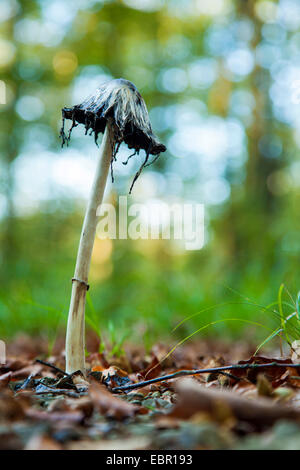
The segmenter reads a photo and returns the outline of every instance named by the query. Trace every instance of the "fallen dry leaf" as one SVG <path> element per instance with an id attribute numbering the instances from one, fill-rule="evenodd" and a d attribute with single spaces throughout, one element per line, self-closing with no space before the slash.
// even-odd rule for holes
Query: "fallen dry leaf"
<path id="1" fill-rule="evenodd" d="M 15 398 L 10 390 L 6 389 L 1 392 L 0 397 L 0 421 L 13 421 L 18 420 L 24 417 L 25 408 L 29 407 L 29 401 L 25 398 Z"/>
<path id="2" fill-rule="evenodd" d="M 277 383 L 285 373 L 288 369 L 279 365 L 275 365 L 271 367 L 252 369 L 236 369 L 233 371 L 231 371 L 234 375 L 240 378 L 245 378 L 249 380 L 254 383 L 256 383 L 259 374 L 264 374 L 267 380 L 271 382 L 273 387 L 278 386 Z M 261 356 L 252 356 L 250 359 L 246 360 L 239 361 L 238 364 L 265 364 L 275 362 L 278 364 L 293 364 L 290 358 L 283 359 L 279 359 L 269 358 Z"/>
<path id="3" fill-rule="evenodd" d="M 192 379 L 182 379 L 177 382 L 178 401 L 175 407 L 169 415 L 186 419 L 201 411 L 207 412 L 214 416 L 216 409 L 219 413 L 221 407 L 226 408 L 226 413 L 230 410 L 233 416 L 237 419 L 241 421 L 249 422 L 260 428 L 271 425 L 276 421 L 282 419 L 300 421 L 300 410 L 296 408 L 284 405 L 277 404 L 268 399 L 264 398 L 248 399 L 244 397 L 227 390 L 220 390 L 204 387 Z"/>
<path id="4" fill-rule="evenodd" d="M 15 379 L 24 379 L 28 377 L 29 375 L 33 377 L 35 377 L 40 376 L 43 369 L 43 365 L 33 363 L 22 368 L 18 369 L 13 372 L 12 373 L 12 378 Z"/>
<path id="5" fill-rule="evenodd" d="M 27 366 L 32 362 L 30 361 L 21 359 L 13 357 L 7 357 L 6 362 L 6 363 L 2 365 L 1 364 L 0 371 L 4 372 L 11 371 L 16 371 L 22 369 Z"/>
<path id="6" fill-rule="evenodd" d="M 57 422 L 61 421 L 65 423 L 81 423 L 85 415 L 80 411 L 69 411 L 55 412 L 51 412 L 30 408 L 25 411 L 25 415 L 29 418 L 45 422 Z"/>
<path id="7" fill-rule="evenodd" d="M 109 392 L 104 385 L 99 384 L 94 381 L 91 385 L 89 389 L 89 394 L 96 409 L 97 409 L 104 415 L 112 417 L 116 419 L 122 419 L 134 416 L 135 414 L 139 412 L 139 408 L 135 405 L 128 403 L 125 401 Z"/>
<path id="8" fill-rule="evenodd" d="M 24 449 L 25 450 L 55 450 L 62 450 L 63 448 L 61 445 L 46 435 L 35 435 L 29 440 Z"/>
<path id="9" fill-rule="evenodd" d="M 144 380 L 149 380 L 157 377 L 160 375 L 162 368 L 160 363 L 156 355 L 154 353 L 152 359 L 152 360 L 148 367 L 141 371 L 140 371 L 138 375 Z"/>
<path id="10" fill-rule="evenodd" d="M 284 363 L 292 364 L 290 359 L 274 359 L 260 356 L 241 361 L 250 355 L 250 347 L 233 344 L 227 345 L 218 342 L 192 342 L 176 349 L 166 361 L 158 363 L 170 349 L 170 345 L 162 344 L 153 347 L 150 358 L 143 348 L 128 344 L 125 348 L 125 354 L 117 358 L 93 352 L 87 359 L 87 370 L 92 369 L 85 382 L 79 374 L 71 379 L 51 366 L 52 364 L 64 370 L 64 340 L 57 342 L 56 349 L 49 358 L 40 346 L 46 343 L 32 340 L 32 345 L 27 341 L 19 340 L 16 350 L 11 347 L 6 364 L 0 367 L 0 428 L 1 434 L 0 447 L 6 449 L 54 450 L 63 449 L 119 450 L 148 449 L 152 445 L 159 448 L 180 448 L 189 444 L 193 449 L 204 448 L 220 448 L 215 435 L 209 437 L 211 432 L 231 433 L 238 443 L 241 436 L 250 437 L 253 432 L 262 431 L 275 432 L 269 427 L 278 420 L 294 420 L 289 425 L 297 428 L 299 419 L 300 368 L 281 366 Z M 276 361 L 280 365 L 250 370 L 230 370 L 231 378 L 218 373 L 209 375 L 211 382 L 207 382 L 208 373 L 196 375 L 191 380 L 194 387 L 180 390 L 184 379 L 177 378 L 148 385 L 124 395 L 112 394 L 111 388 L 174 373 L 183 369 L 190 370 L 234 364 L 238 360 L 243 364 L 264 364 Z M 40 356 L 46 360 L 45 364 L 37 364 L 33 359 Z M 135 416 L 141 413 L 146 413 L 142 420 Z"/>
<path id="11" fill-rule="evenodd" d="M 12 373 L 11 372 L 7 372 L 7 373 L 0 375 L 0 390 L 6 387 L 9 383 L 11 379 L 12 375 Z"/>
<path id="12" fill-rule="evenodd" d="M 130 438 L 111 440 L 92 441 L 88 440 L 68 444 L 67 450 L 108 450 L 112 451 L 117 450 L 121 451 L 124 450 L 143 450 L 148 448 L 150 444 L 150 440 L 146 437 L 134 437 Z"/>
<path id="13" fill-rule="evenodd" d="M 78 411 L 82 412 L 84 416 L 88 418 L 92 415 L 94 406 L 90 397 L 84 397 L 86 396 L 78 398 L 58 398 L 52 401 L 48 407 L 48 412 L 59 412 L 74 411 Z"/>

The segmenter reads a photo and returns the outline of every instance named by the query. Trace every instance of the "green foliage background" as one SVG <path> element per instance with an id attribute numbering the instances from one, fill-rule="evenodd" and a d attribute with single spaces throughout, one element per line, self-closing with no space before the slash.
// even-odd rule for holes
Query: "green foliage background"
<path id="1" fill-rule="evenodd" d="M 173 327 L 184 318 L 208 307 L 217 306 L 195 317 L 175 333 L 180 339 L 206 322 L 231 317 L 256 320 L 271 328 L 277 325 L 277 317 L 252 304 L 267 305 L 275 299 L 281 282 L 295 296 L 299 288 L 300 229 L 299 104 L 293 94 L 300 68 L 300 39 L 297 2 L 289 2 L 290 16 L 285 14 L 287 1 L 200 1 L 193 0 L 129 1 L 3 0 L 0 47 L 0 78 L 6 85 L 7 104 L 0 104 L 1 197 L 0 336 L 6 339 L 19 332 L 48 335 L 51 339 L 65 327 L 73 270 L 84 210 L 84 201 L 66 190 L 62 193 L 54 186 L 46 199 L 36 194 L 36 207 L 27 211 L 20 203 L 26 192 L 18 194 L 20 182 L 15 173 L 22 158 L 36 158 L 37 172 L 32 171 L 32 182 L 40 177 L 39 162 L 40 152 L 49 152 L 59 161 L 61 153 L 59 137 L 61 107 L 74 104 L 74 83 L 83 97 L 92 92 L 80 78 L 98 76 L 123 77 L 134 82 L 142 93 L 150 111 L 154 129 L 169 150 L 147 172 L 157 184 L 157 193 L 152 196 L 166 200 L 170 194 L 182 200 L 189 199 L 206 204 L 206 245 L 201 251 L 175 251 L 168 241 L 114 240 L 111 247 L 97 240 L 99 256 L 93 259 L 88 319 L 109 336 L 108 320 L 118 336 L 128 331 L 131 340 L 147 344 L 171 335 Z M 175 147 L 173 136 L 194 121 L 194 115 L 202 118 L 199 129 L 214 116 L 216 123 L 234 122 L 244 137 L 236 160 L 232 158 L 230 144 L 222 159 L 210 159 L 196 144 L 193 152 Z M 243 324 L 226 322 L 208 330 L 206 334 L 228 337 L 237 336 L 256 342 L 266 332 Z M 218 169 L 223 186 L 230 189 L 230 194 L 218 201 L 206 200 L 202 189 Z M 117 168 L 116 183 L 109 194 L 112 199 L 127 193 L 135 165 L 128 174 Z M 79 128 L 69 146 L 84 155 L 88 151 L 95 159 L 97 150 Z M 44 111 L 34 114 L 35 101 L 21 100 L 27 96 L 37 98 Z M 206 162 L 205 171 L 195 170 L 200 159 Z M 236 137 L 234 125 L 228 138 L 234 145 Z M 136 186 L 134 196 L 138 197 L 141 186 Z M 244 55 L 229 55 L 242 50 Z M 246 300 L 231 289 L 250 299 Z M 90 189 L 86 184 L 85 197 Z M 73 172 L 71 164 L 66 172 Z"/>

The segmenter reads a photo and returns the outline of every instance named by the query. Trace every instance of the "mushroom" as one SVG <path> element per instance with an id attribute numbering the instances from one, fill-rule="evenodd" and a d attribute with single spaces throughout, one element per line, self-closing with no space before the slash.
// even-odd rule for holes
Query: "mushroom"
<path id="1" fill-rule="evenodd" d="M 86 293 L 89 288 L 88 277 L 97 224 L 97 209 L 101 205 L 110 166 L 113 181 L 113 164 L 122 141 L 126 143 L 130 149 L 134 149 L 134 153 L 123 163 L 127 165 L 128 159 L 139 153 L 141 149 L 145 150 L 146 156 L 140 168 L 135 175 L 130 188 L 130 193 L 136 180 L 143 169 L 157 159 L 160 153 L 165 151 L 166 147 L 158 141 L 153 133 L 146 106 L 144 101 L 134 84 L 121 78 L 107 82 L 100 87 L 89 97 L 80 104 L 69 108 L 62 108 L 63 123 L 60 135 L 62 139 L 62 146 L 69 143 L 72 129 L 79 124 L 84 124 L 87 133 L 94 134 L 96 145 L 99 133 L 104 133 L 100 149 L 100 153 L 93 184 L 84 219 L 78 251 L 74 277 L 72 279 L 72 290 L 67 327 L 66 342 L 66 373 L 72 373 L 79 370 L 85 375 L 85 311 Z M 73 121 L 68 135 L 65 134 L 64 127 L 66 118 Z M 154 154 L 154 159 L 149 163 L 149 156 Z"/>

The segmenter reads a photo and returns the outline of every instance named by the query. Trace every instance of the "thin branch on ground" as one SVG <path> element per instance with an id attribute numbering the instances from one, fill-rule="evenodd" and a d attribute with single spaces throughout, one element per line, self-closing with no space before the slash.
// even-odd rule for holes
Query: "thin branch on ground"
<path id="1" fill-rule="evenodd" d="M 57 372 L 69 377 L 71 375 L 65 372 L 65 371 L 50 363 L 42 360 L 40 359 L 36 359 L 35 362 L 39 363 L 47 367 L 51 368 Z"/>
<path id="2" fill-rule="evenodd" d="M 300 364 L 296 364 L 271 362 L 272 363 L 260 364 L 237 364 L 228 366 L 224 366 L 212 368 L 193 370 L 183 370 L 175 372 L 175 373 L 159 377 L 149 380 L 137 383 L 112 388 L 112 392 L 125 391 L 129 391 L 149 385 L 160 382 L 177 378 L 179 377 L 196 375 L 206 373 L 212 373 L 217 372 L 222 373 L 222 371 L 236 370 L 255 369 L 260 369 L 272 367 L 291 368 L 300 368 Z"/>

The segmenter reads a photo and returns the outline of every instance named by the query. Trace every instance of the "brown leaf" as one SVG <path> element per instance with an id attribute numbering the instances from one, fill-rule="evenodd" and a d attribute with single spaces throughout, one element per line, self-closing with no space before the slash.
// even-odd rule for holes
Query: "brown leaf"
<path id="1" fill-rule="evenodd" d="M 48 412 L 59 412 L 74 411 L 78 411 L 82 412 L 85 417 L 90 417 L 93 412 L 93 404 L 90 397 L 85 397 L 75 398 L 77 399 L 69 398 L 58 398 L 52 401 L 48 407 Z"/>
<path id="2" fill-rule="evenodd" d="M 0 390 L 6 387 L 10 381 L 12 376 L 12 374 L 11 372 L 7 372 L 7 373 L 0 375 Z"/>
<path id="3" fill-rule="evenodd" d="M 164 368 L 170 367 L 174 367 L 175 365 L 174 359 L 173 355 L 168 355 L 170 356 L 166 357 L 171 349 L 168 345 L 160 343 L 155 345 L 154 345 L 152 349 L 152 353 L 157 357 L 158 361 L 163 361 L 163 364 Z M 174 356 L 177 351 L 177 356 L 180 352 L 180 351 L 179 347 L 178 349 L 174 351 Z"/>
<path id="4" fill-rule="evenodd" d="M 175 429 L 179 428 L 180 424 L 180 420 L 175 417 L 171 416 L 159 415 L 155 420 L 155 426 L 156 428 L 161 430 L 164 429 Z"/>
<path id="5" fill-rule="evenodd" d="M 63 449 L 61 445 L 49 437 L 45 435 L 34 435 L 28 442 L 25 447 L 24 450 L 61 450 Z"/>
<path id="6" fill-rule="evenodd" d="M 29 401 L 25 398 L 15 398 L 10 390 L 6 389 L 1 392 L 0 397 L 0 420 L 6 421 L 4 420 L 14 421 L 24 417 L 24 411 L 27 406 L 29 406 Z"/>
<path id="7" fill-rule="evenodd" d="M 225 408 L 227 414 L 230 410 L 232 414 L 237 420 L 248 422 L 254 425 L 259 429 L 269 426 L 278 420 L 284 419 L 300 421 L 300 410 L 289 406 L 281 405 L 275 403 L 268 399 L 264 398 L 248 399 L 231 391 L 225 390 L 218 390 L 201 386 L 194 379 L 183 379 L 177 382 L 178 401 L 175 407 L 170 414 L 172 416 L 187 419 L 199 412 L 207 412 L 215 417 L 216 411 L 220 413 L 220 406 Z"/>
<path id="8" fill-rule="evenodd" d="M 271 382 L 275 381 L 280 379 L 282 375 L 286 372 L 287 368 L 279 366 L 274 366 L 270 367 L 253 369 L 237 369 L 233 371 L 234 375 L 240 378 L 246 378 L 252 382 L 256 384 L 257 376 L 261 373 L 263 373 L 267 379 Z M 291 358 L 283 359 L 279 359 L 269 358 L 261 356 L 252 356 L 250 359 L 246 360 L 239 361 L 238 364 L 265 364 L 275 362 L 278 364 L 292 364 Z M 276 385 L 272 383 L 273 387 Z"/>
<path id="9" fill-rule="evenodd" d="M 103 414 L 107 416 L 113 417 L 116 419 L 122 419 L 133 416 L 139 411 L 139 407 L 138 407 L 127 402 L 109 392 L 104 385 L 99 384 L 94 381 L 91 385 L 89 389 L 89 393 L 93 403 L 96 408 Z"/>
<path id="10" fill-rule="evenodd" d="M 43 365 L 33 363 L 24 367 L 13 372 L 12 373 L 12 378 L 15 379 L 24 379 L 28 377 L 30 375 L 33 377 L 40 376 L 43 369 Z"/>
<path id="11" fill-rule="evenodd" d="M 27 417 L 32 418 L 30 419 L 52 422 L 56 422 L 73 423 L 73 424 L 82 422 L 84 416 L 82 412 L 80 411 L 51 412 L 51 413 L 42 410 L 38 410 L 34 408 L 29 408 L 25 413 Z"/>
<path id="12" fill-rule="evenodd" d="M 299 369 L 291 368 L 289 368 L 286 374 L 286 382 L 290 385 L 295 388 L 300 388 L 300 382 Z"/>
<path id="13" fill-rule="evenodd" d="M 118 450 L 143 450 L 148 448 L 150 444 L 150 440 L 144 436 L 136 436 L 132 437 L 123 439 L 106 440 L 96 441 L 86 440 L 78 442 L 73 442 L 67 445 L 67 450 L 111 450 L 109 451 Z"/>
<path id="14" fill-rule="evenodd" d="M 127 385 L 133 382 L 129 377 L 127 372 L 123 370 L 116 366 L 111 366 L 107 369 L 103 369 L 97 365 L 93 369 L 90 375 L 91 379 L 96 379 L 95 374 L 101 374 L 101 378 L 96 381 L 104 383 L 112 388 Z"/>
<path id="15" fill-rule="evenodd" d="M 18 358 L 12 357 L 7 357 L 6 362 L 4 365 L 1 365 L 0 370 L 5 371 L 16 371 L 21 369 L 25 367 L 29 364 L 30 364 L 30 361 L 26 360 L 22 360 Z"/>
<path id="16" fill-rule="evenodd" d="M 12 356 L 25 358 L 28 359 L 32 359 L 37 357 L 41 355 L 47 354 L 48 347 L 47 340 L 41 337 L 37 337 L 33 339 L 31 336 L 23 334 L 19 334 L 14 340 L 8 343 L 7 348 L 7 355 L 8 357 Z"/>
<path id="17" fill-rule="evenodd" d="M 139 372 L 140 373 L 138 374 L 142 376 L 144 380 L 150 380 L 155 378 L 159 376 L 161 372 L 162 369 L 158 359 L 156 355 L 153 354 L 152 360 L 150 364 L 143 370 Z"/>
<path id="18" fill-rule="evenodd" d="M 87 361 L 90 364 L 91 370 L 98 370 L 105 369 L 109 368 L 110 365 L 106 359 L 105 355 L 101 353 L 93 353 L 88 356 Z M 96 368 L 99 367 L 99 369 Z"/>

